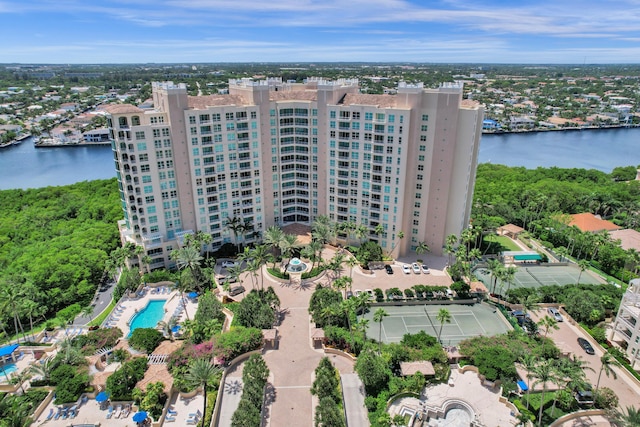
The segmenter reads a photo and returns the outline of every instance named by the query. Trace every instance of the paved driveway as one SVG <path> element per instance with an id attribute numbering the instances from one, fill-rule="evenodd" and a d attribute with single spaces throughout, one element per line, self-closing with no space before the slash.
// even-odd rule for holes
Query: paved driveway
<path id="1" fill-rule="evenodd" d="M 588 370 L 585 371 L 587 378 L 591 384 L 596 385 L 599 371 L 601 367 L 600 359 L 603 353 L 590 337 L 582 333 L 580 329 L 571 325 L 565 315 L 565 321 L 558 323 L 559 330 L 551 330 L 548 335 L 559 347 L 569 349 L 572 354 L 585 360 L 594 371 Z M 612 367 L 618 378 L 616 380 L 613 376 L 607 377 L 603 371 L 601 378 L 600 387 L 607 387 L 613 390 L 617 395 L 619 399 L 619 405 L 622 409 L 628 406 L 633 406 L 637 407 L 640 400 L 640 386 L 628 377 L 622 370 L 623 368 Z M 595 355 L 587 355 L 577 342 L 578 337 L 583 337 L 591 342 L 595 350 Z M 531 314 L 533 319 L 537 321 L 546 315 L 546 310 L 542 310 Z"/>

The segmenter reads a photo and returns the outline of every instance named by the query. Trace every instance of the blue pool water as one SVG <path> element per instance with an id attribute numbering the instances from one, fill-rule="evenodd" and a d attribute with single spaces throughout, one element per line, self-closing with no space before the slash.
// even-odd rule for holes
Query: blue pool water
<path id="1" fill-rule="evenodd" d="M 5 380 L 6 380 L 6 377 L 17 371 L 17 367 L 14 363 L 10 363 L 0 367 L 0 381 Z"/>
<path id="2" fill-rule="evenodd" d="M 164 315 L 164 306 L 167 300 L 151 300 L 145 308 L 140 311 L 131 319 L 129 337 L 133 331 L 138 328 L 155 328 Z"/>

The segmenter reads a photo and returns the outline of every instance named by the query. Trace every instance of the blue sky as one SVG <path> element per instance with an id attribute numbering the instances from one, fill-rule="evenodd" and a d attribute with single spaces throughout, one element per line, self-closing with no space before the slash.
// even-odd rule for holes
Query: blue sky
<path id="1" fill-rule="evenodd" d="M 492 0 L 419 1 L 413 0 L 75 0 L 0 0 L 0 62 L 43 63 L 240 62 L 330 62 L 339 61 L 469 63 L 640 63 L 640 0 L 522 0 L 518 1 Z"/>

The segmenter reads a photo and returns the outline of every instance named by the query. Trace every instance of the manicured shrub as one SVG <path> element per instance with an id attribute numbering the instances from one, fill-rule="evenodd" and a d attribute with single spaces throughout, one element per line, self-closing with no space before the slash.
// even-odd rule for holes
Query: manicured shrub
<path id="1" fill-rule="evenodd" d="M 151 354 L 164 339 L 163 334 L 158 330 L 151 328 L 139 328 L 134 330 L 129 340 L 129 344 L 136 350 Z"/>

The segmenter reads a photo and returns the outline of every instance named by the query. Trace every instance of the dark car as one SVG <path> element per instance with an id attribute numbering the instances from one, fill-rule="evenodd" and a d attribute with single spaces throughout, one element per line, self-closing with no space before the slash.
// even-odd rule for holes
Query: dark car
<path id="1" fill-rule="evenodd" d="M 385 269 L 387 273 L 388 274 L 392 274 L 394 273 L 392 268 L 391 265 L 385 265 Z"/>
<path id="2" fill-rule="evenodd" d="M 245 292 L 245 288 L 242 286 L 236 286 L 232 288 L 231 288 L 229 292 L 230 297 L 231 296 L 235 296 Z"/>
<path id="3" fill-rule="evenodd" d="M 584 405 L 592 405 L 594 402 L 592 388 L 590 384 L 584 384 L 583 387 L 576 387 L 574 390 L 574 397 L 580 406 Z"/>
<path id="4" fill-rule="evenodd" d="M 595 353 L 594 349 L 592 346 L 586 339 L 582 338 L 578 338 L 578 343 L 585 352 L 590 355 L 594 355 Z"/>

